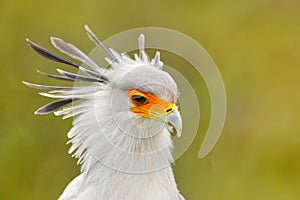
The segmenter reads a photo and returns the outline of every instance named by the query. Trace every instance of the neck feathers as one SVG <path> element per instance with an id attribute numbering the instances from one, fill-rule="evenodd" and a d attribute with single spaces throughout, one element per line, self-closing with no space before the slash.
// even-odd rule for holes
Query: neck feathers
<path id="1" fill-rule="evenodd" d="M 88 105 L 83 113 L 74 119 L 73 126 L 68 135 L 71 139 L 72 145 L 69 152 L 74 153 L 74 157 L 78 158 L 78 164 L 82 164 L 82 171 L 87 172 L 92 168 L 98 165 L 102 165 L 108 168 L 121 172 L 135 174 L 153 172 L 170 166 L 170 163 L 173 162 L 172 151 L 172 141 L 169 133 L 165 127 L 159 124 L 159 122 L 154 120 L 149 121 L 131 116 L 129 112 L 113 111 L 110 105 L 110 97 L 109 92 L 102 91 L 97 97 L 84 103 Z M 150 123 L 158 123 L 154 125 Z"/>

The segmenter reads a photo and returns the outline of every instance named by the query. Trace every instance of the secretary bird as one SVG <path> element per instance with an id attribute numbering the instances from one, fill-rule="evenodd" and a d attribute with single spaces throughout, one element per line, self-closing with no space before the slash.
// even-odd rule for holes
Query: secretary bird
<path id="1" fill-rule="evenodd" d="M 155 56 L 151 61 L 145 51 L 144 34 L 140 35 L 138 39 L 139 49 L 139 55 L 135 54 L 133 60 L 125 53 L 119 54 L 115 50 L 106 48 L 89 28 L 85 26 L 88 35 L 93 42 L 104 51 L 110 68 L 106 69 L 100 67 L 89 57 L 75 46 L 55 37 L 51 37 L 51 42 L 56 49 L 72 58 L 81 62 L 83 64 L 77 64 L 58 55 L 26 39 L 31 48 L 45 58 L 77 68 L 81 73 L 71 73 L 57 68 L 59 75 L 50 74 L 38 71 L 42 75 L 55 79 L 72 82 L 74 85 L 70 87 L 42 85 L 24 82 L 27 86 L 48 91 L 39 93 L 47 97 L 59 99 L 38 109 L 35 113 L 39 115 L 53 113 L 57 116 L 61 115 L 65 118 L 73 117 L 72 127 L 68 133 L 69 143 L 72 144 L 69 151 L 78 161 L 81 166 L 81 174 L 72 180 L 59 198 L 59 200 L 184 200 L 177 187 L 171 166 L 174 161 L 172 155 L 172 133 L 180 137 L 182 130 L 182 122 L 177 103 L 179 93 L 176 83 L 168 73 L 162 70 L 163 64 L 160 58 L 160 53 L 156 52 Z"/>

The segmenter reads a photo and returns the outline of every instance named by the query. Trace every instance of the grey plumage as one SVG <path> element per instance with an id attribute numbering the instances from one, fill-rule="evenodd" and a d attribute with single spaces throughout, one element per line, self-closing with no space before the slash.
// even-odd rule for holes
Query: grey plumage
<path id="1" fill-rule="evenodd" d="M 69 91 L 74 89 L 74 87 L 70 87 L 56 86 L 51 86 L 45 85 L 35 84 L 23 81 L 22 83 L 28 86 L 29 87 L 37 89 L 50 90 L 60 90 Z"/>
<path id="2" fill-rule="evenodd" d="M 43 106 L 36 111 L 35 110 L 35 114 L 37 114 L 41 115 L 50 113 L 59 109 L 60 108 L 73 102 L 79 100 L 79 98 L 67 98 L 69 99 L 64 99 L 56 101 L 54 101 L 50 103 Z"/>
<path id="3" fill-rule="evenodd" d="M 139 58 L 144 61 L 149 62 L 149 58 L 144 49 L 145 49 L 145 38 L 143 34 L 141 34 L 138 39 L 139 47 Z"/>
<path id="4" fill-rule="evenodd" d="M 80 76 L 77 77 L 82 81 L 99 82 L 107 82 L 108 78 L 98 72 L 94 72 L 78 64 L 72 62 L 48 50 L 41 46 L 36 44 L 28 39 L 26 39 L 26 40 L 32 49 L 42 56 L 49 59 L 54 61 L 72 66 L 82 70 L 83 71 L 97 78 L 97 80 L 95 79 L 89 79 L 88 77 L 84 78 Z M 100 69 L 91 59 L 73 45 L 68 44 L 57 38 L 52 38 L 53 45 L 64 53 L 70 56 L 83 62 L 84 61 L 91 66 L 92 66 L 96 69 L 97 66 Z M 41 74 L 42 74 L 51 78 L 53 78 L 61 80 L 72 81 L 59 76 L 47 74 L 47 73 L 42 72 Z M 68 47 L 73 50 L 71 51 L 67 51 Z M 71 77 L 66 76 L 69 78 Z M 98 74 L 97 76 L 95 75 Z"/>
<path id="5" fill-rule="evenodd" d="M 36 44 L 28 39 L 26 39 L 26 40 L 32 49 L 42 56 L 48 59 L 61 63 L 65 64 L 78 68 L 81 66 L 68 60 L 59 56 L 56 54 L 48 50 L 41 46 Z"/>
<path id="6" fill-rule="evenodd" d="M 46 73 L 39 70 L 37 70 L 38 73 L 47 77 L 50 78 L 58 80 L 68 81 L 70 82 L 74 82 L 75 80 L 76 79 L 67 78 L 69 77 L 55 75 Z"/>
<path id="7" fill-rule="evenodd" d="M 97 37 L 86 24 L 84 27 L 87 32 L 88 35 L 93 42 L 103 50 L 107 57 L 111 62 L 117 62 L 117 58 L 115 58 L 111 52 L 107 49 Z"/>
<path id="8" fill-rule="evenodd" d="M 98 82 L 103 83 L 104 81 L 100 79 L 92 78 L 84 76 L 83 76 L 69 72 L 59 69 L 56 70 L 61 74 L 66 77 L 75 80 L 73 81 L 82 82 Z"/>
<path id="9" fill-rule="evenodd" d="M 51 37 L 51 42 L 56 49 L 67 55 L 88 65 L 92 69 L 89 69 L 62 57 L 27 39 L 26 40 L 30 47 L 36 52 L 42 56 L 50 60 L 69 65 L 76 68 L 80 70 L 88 76 L 86 76 L 77 74 L 59 69 L 56 70 L 63 76 L 42 72 L 37 69 L 37 72 L 49 78 L 65 81 L 72 82 L 88 82 L 92 83 L 105 84 L 109 82 L 108 78 L 104 75 L 105 69 L 101 68 L 91 59 L 84 53 L 75 46 L 71 44 L 65 42 L 61 39 L 53 37 Z M 46 96 L 54 98 L 61 98 L 61 100 L 55 101 L 43 106 L 36 111 L 35 114 L 47 114 L 55 111 L 67 105 L 72 102 L 76 101 L 80 99 L 84 99 L 85 95 L 84 94 L 80 94 L 77 92 L 84 88 L 88 89 L 83 86 L 74 87 L 52 86 L 42 85 L 30 83 L 24 81 L 23 83 L 28 86 L 34 88 L 38 89 L 49 90 L 49 93 L 40 93 L 41 95 Z M 89 30 L 89 34 L 93 41 L 97 40 L 96 36 Z M 60 94 L 67 91 L 68 91 L 67 95 Z M 102 48 L 106 49 L 101 42 Z"/>
<path id="10" fill-rule="evenodd" d="M 54 37 L 51 37 L 50 40 L 54 47 L 63 53 L 68 55 L 73 58 L 82 62 L 90 66 L 92 69 L 97 70 L 101 69 L 97 64 L 84 53 L 75 46 L 69 43 L 64 42 L 62 39 Z"/>
<path id="11" fill-rule="evenodd" d="M 79 69 L 83 72 L 87 74 L 100 80 L 101 80 L 106 83 L 108 82 L 108 78 L 105 76 L 91 70 L 81 67 Z"/>

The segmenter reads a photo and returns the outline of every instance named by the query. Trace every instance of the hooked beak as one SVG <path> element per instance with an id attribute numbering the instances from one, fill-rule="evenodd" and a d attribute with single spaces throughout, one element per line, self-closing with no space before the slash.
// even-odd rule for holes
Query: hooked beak
<path id="1" fill-rule="evenodd" d="M 165 122 L 169 125 L 170 129 L 170 131 L 177 135 L 178 139 L 181 135 L 182 131 L 182 120 L 179 112 L 177 108 L 176 108 L 169 114 L 164 116 L 163 118 Z"/>

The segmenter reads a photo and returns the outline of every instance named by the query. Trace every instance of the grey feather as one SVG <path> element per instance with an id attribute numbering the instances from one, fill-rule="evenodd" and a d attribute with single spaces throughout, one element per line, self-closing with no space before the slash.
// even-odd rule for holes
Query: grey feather
<path id="1" fill-rule="evenodd" d="M 71 90 L 70 91 L 74 89 L 73 87 L 69 87 L 57 86 L 51 86 L 43 85 L 35 84 L 23 81 L 22 82 L 22 83 L 29 87 L 37 89 L 53 90 L 65 90 L 63 91 L 69 90 L 67 91 Z"/>
<path id="2" fill-rule="evenodd" d="M 121 58 L 121 56 L 118 52 L 111 48 L 109 48 L 109 49 L 112 54 L 117 60 Z"/>
<path id="3" fill-rule="evenodd" d="M 75 81 L 91 82 L 97 82 L 104 83 L 104 81 L 103 80 L 89 77 L 83 76 L 69 72 L 59 69 L 57 69 L 58 72 L 66 77 L 71 79 Z"/>
<path id="4" fill-rule="evenodd" d="M 28 39 L 26 39 L 26 40 L 32 49 L 34 50 L 42 56 L 51 60 L 69 65 L 73 66 L 82 70 L 83 71 L 87 72 L 88 71 L 90 75 L 94 75 L 98 73 L 96 72 L 93 73 L 92 71 L 85 68 L 84 67 L 70 61 L 66 59 L 61 57 L 50 51 L 34 43 Z M 71 81 L 72 80 L 67 79 L 54 75 L 47 74 L 45 73 L 40 73 L 51 78 L 53 78 L 61 80 Z M 102 78 L 98 78 L 104 81 L 101 82 L 108 82 L 108 78 L 103 75 L 100 74 L 97 76 Z M 95 65 L 97 66 L 96 63 Z M 78 51 L 80 51 L 79 49 Z M 101 69 L 100 67 L 99 69 Z"/>
<path id="5" fill-rule="evenodd" d="M 35 114 L 37 114 L 41 115 L 50 113 L 66 105 L 75 101 L 79 100 L 79 98 L 73 98 L 68 99 L 64 99 L 52 102 L 41 107 L 37 110 L 36 109 Z"/>
<path id="6" fill-rule="evenodd" d="M 26 40 L 32 49 L 42 56 L 46 58 L 57 62 L 66 64 L 74 67 L 79 68 L 80 65 L 79 65 L 68 60 L 59 56 L 56 54 L 46 49 L 41 46 L 36 44 L 28 39 L 26 39 Z"/>
<path id="7" fill-rule="evenodd" d="M 144 34 L 140 34 L 139 39 L 138 37 L 139 49 L 141 51 L 143 51 L 145 47 L 145 38 Z"/>
<path id="8" fill-rule="evenodd" d="M 73 79 L 63 76 L 59 76 L 51 74 L 45 73 L 46 72 L 42 72 L 38 70 L 37 71 L 37 72 L 47 77 L 59 80 L 67 81 L 71 82 L 75 82 L 75 79 Z"/>
<path id="9" fill-rule="evenodd" d="M 153 60 L 153 63 L 156 64 L 154 65 L 159 64 L 160 60 L 160 53 L 161 52 L 157 51 Z"/>
<path id="10" fill-rule="evenodd" d="M 105 76 L 93 71 L 87 69 L 82 67 L 80 67 L 80 70 L 87 74 L 92 76 L 100 80 L 104 80 L 102 81 L 106 83 L 108 82 L 108 78 Z"/>
<path id="11" fill-rule="evenodd" d="M 162 70 L 163 66 L 163 62 L 161 61 L 160 60 L 160 53 L 158 50 L 155 55 L 154 60 L 153 58 L 151 62 L 156 68 L 157 66 L 157 68 Z"/>
<path id="12" fill-rule="evenodd" d="M 145 51 L 143 49 L 140 53 L 140 57 L 142 61 L 149 63 L 149 57 Z"/>
<path id="13" fill-rule="evenodd" d="M 139 49 L 139 58 L 143 61 L 149 62 L 149 58 L 145 51 L 144 52 L 145 46 L 145 38 L 144 34 L 140 34 L 139 39 L 138 37 Z"/>
<path id="14" fill-rule="evenodd" d="M 75 46 L 62 40 L 62 39 L 54 37 L 51 37 L 50 39 L 53 46 L 63 53 L 64 53 L 75 59 L 76 59 L 90 66 L 92 69 L 97 70 L 101 69 L 97 64 L 84 53 Z"/>
<path id="15" fill-rule="evenodd" d="M 113 62 L 117 62 L 117 58 L 115 58 L 112 54 L 100 41 L 87 25 L 84 26 L 84 27 L 88 34 L 88 35 L 93 42 L 102 49 L 108 58 Z"/>
<path id="16" fill-rule="evenodd" d="M 55 93 L 51 93 L 41 92 L 39 93 L 42 97 L 43 96 L 51 98 L 67 99 L 70 98 L 78 98 L 83 99 L 89 97 L 89 94 L 80 93 L 78 94 L 67 94 Z"/>
<path id="17" fill-rule="evenodd" d="M 125 53 L 121 53 L 121 57 L 124 59 L 125 58 L 127 60 L 132 60 L 127 53 L 123 52 Z"/>
<path id="18" fill-rule="evenodd" d="M 134 52 L 134 57 L 136 61 L 140 61 L 140 60 L 139 56 L 135 53 Z"/>

